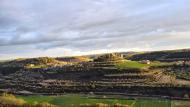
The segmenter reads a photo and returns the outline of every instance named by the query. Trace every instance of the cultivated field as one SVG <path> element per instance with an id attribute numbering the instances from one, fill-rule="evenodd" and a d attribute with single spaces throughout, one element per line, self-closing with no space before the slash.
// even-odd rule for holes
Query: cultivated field
<path id="1" fill-rule="evenodd" d="M 122 96 L 102 96 L 86 95 L 72 95 L 68 94 L 70 95 L 56 96 L 16 96 L 23 99 L 29 103 L 33 103 L 34 101 L 43 102 L 47 102 L 52 104 L 57 105 L 61 107 L 79 107 L 81 103 L 82 104 L 87 104 L 104 103 L 109 105 L 113 105 L 117 103 L 124 104 L 126 104 L 130 106 L 131 107 L 171 107 L 171 103 L 169 100 L 156 98 L 151 98 L 153 99 L 147 98 L 130 98 Z M 183 107 L 182 104 L 184 103 L 181 103 L 181 106 L 172 106 L 175 107 Z M 187 107 L 189 106 L 184 106 Z"/>

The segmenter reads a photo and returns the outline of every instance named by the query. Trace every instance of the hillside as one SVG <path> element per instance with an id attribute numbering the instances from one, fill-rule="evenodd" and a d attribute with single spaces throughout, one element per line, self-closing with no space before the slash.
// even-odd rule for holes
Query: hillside
<path id="1" fill-rule="evenodd" d="M 40 57 L 38 58 L 29 58 L 27 59 L 23 58 L 17 59 L 10 61 L 0 62 L 0 74 L 8 75 L 17 71 L 24 69 L 28 69 L 32 68 L 30 69 L 37 68 L 46 68 L 54 66 L 62 66 L 69 63 L 66 62 L 57 60 L 55 58 L 45 57 Z"/>
<path id="2" fill-rule="evenodd" d="M 145 52 L 141 53 L 143 52 L 139 53 L 136 53 L 132 55 L 128 56 L 128 59 L 133 60 L 150 60 L 165 61 L 177 61 L 184 60 L 189 61 L 190 59 L 190 49 L 183 49 L 181 50 L 175 50 L 161 51 Z"/>
<path id="3" fill-rule="evenodd" d="M 164 54 L 159 54 L 162 52 L 152 52 L 150 56 L 145 57 L 148 53 L 144 53 L 140 54 L 134 53 L 126 54 L 114 53 L 98 55 L 92 59 L 88 57 L 82 56 L 78 57 L 56 58 L 41 57 L 43 58 L 19 59 L 11 61 L 2 62 L 0 66 L 0 91 L 7 91 L 18 94 L 52 94 L 75 93 L 107 93 L 118 94 L 120 93 L 134 95 L 162 96 L 177 97 L 183 98 L 184 96 L 190 95 L 189 88 L 190 90 L 190 65 L 189 61 L 183 60 L 179 62 L 179 61 L 172 60 L 172 62 L 165 62 L 159 61 L 157 56 L 162 56 L 166 59 L 170 56 L 171 59 L 182 58 L 181 53 L 186 53 L 187 55 L 189 51 L 163 51 Z M 149 59 L 154 57 L 154 61 L 150 61 L 149 63 L 145 63 L 141 60 L 149 58 Z M 164 56 L 167 52 L 168 57 Z M 145 56 L 141 58 L 140 55 L 144 55 Z M 126 60 L 127 58 L 132 60 Z M 175 56 L 177 54 L 180 56 Z M 173 55 L 175 57 L 171 57 Z"/>

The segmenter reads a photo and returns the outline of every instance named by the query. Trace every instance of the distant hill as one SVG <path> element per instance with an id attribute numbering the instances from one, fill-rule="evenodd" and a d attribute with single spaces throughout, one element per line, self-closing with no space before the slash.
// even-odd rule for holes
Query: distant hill
<path id="1" fill-rule="evenodd" d="M 3 63 L 6 64 L 18 66 L 24 66 L 28 64 L 32 64 L 37 65 L 43 64 L 58 63 L 59 61 L 54 58 L 48 57 L 41 57 L 37 58 L 21 58 L 10 61 L 7 61 Z"/>
<path id="2" fill-rule="evenodd" d="M 40 57 L 38 58 L 30 58 L 24 59 L 26 58 L 21 58 L 9 61 L 1 62 L 0 63 L 0 73 L 4 74 L 5 75 L 9 75 L 7 74 L 13 73 L 20 70 L 24 68 L 45 68 L 53 66 L 61 66 L 67 64 L 67 63 L 63 61 L 59 61 L 54 58 L 48 57 Z"/>
<path id="3" fill-rule="evenodd" d="M 185 60 L 183 61 L 188 60 L 189 62 L 190 58 L 190 49 L 183 49 L 179 50 L 172 50 L 160 51 L 146 52 L 136 53 L 130 56 L 128 56 L 128 59 L 133 60 L 150 60 L 165 61 L 174 61 Z"/>

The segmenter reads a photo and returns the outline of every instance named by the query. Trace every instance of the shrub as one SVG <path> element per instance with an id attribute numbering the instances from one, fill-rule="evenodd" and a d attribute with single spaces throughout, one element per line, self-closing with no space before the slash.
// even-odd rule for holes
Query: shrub
<path id="1" fill-rule="evenodd" d="M 57 106 L 47 103 L 49 102 L 45 102 L 39 103 L 35 102 L 32 106 L 33 107 L 57 107 Z"/>
<path id="2" fill-rule="evenodd" d="M 115 103 L 113 107 L 130 107 L 127 105 L 125 105 L 117 103 L 116 104 Z"/>
<path id="3" fill-rule="evenodd" d="M 102 103 L 98 103 L 94 104 L 81 104 L 80 107 L 109 107 L 109 105 Z"/>
<path id="4" fill-rule="evenodd" d="M 0 104 L 4 107 L 16 107 L 24 105 L 26 102 L 22 99 L 17 99 L 14 95 L 5 93 L 4 92 L 2 96 L 0 96 Z"/>
<path id="5" fill-rule="evenodd" d="M 15 96 L 11 94 L 3 93 L 0 97 L 0 107 L 57 107 L 57 106 L 50 104 L 46 102 L 42 102 L 42 103 L 35 102 L 31 105 L 32 104 L 27 104 L 23 99 L 19 99 L 15 97 Z"/>
<path id="6" fill-rule="evenodd" d="M 121 104 L 117 103 L 112 106 L 110 106 L 107 104 L 101 103 L 91 104 L 85 103 L 87 104 L 81 104 L 80 107 L 131 107 L 129 105 Z"/>

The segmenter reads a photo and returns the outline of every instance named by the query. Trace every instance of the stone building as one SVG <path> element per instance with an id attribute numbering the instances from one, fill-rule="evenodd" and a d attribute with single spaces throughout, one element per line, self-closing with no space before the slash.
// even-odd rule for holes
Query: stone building
<path id="1" fill-rule="evenodd" d="M 123 54 L 117 53 L 109 53 L 111 54 L 107 54 L 100 56 L 99 57 L 94 59 L 95 62 L 104 62 L 117 61 L 123 60 Z"/>
<path id="2" fill-rule="evenodd" d="M 149 60 L 143 60 L 141 61 L 140 62 L 140 63 L 145 64 L 151 64 L 151 61 Z"/>

